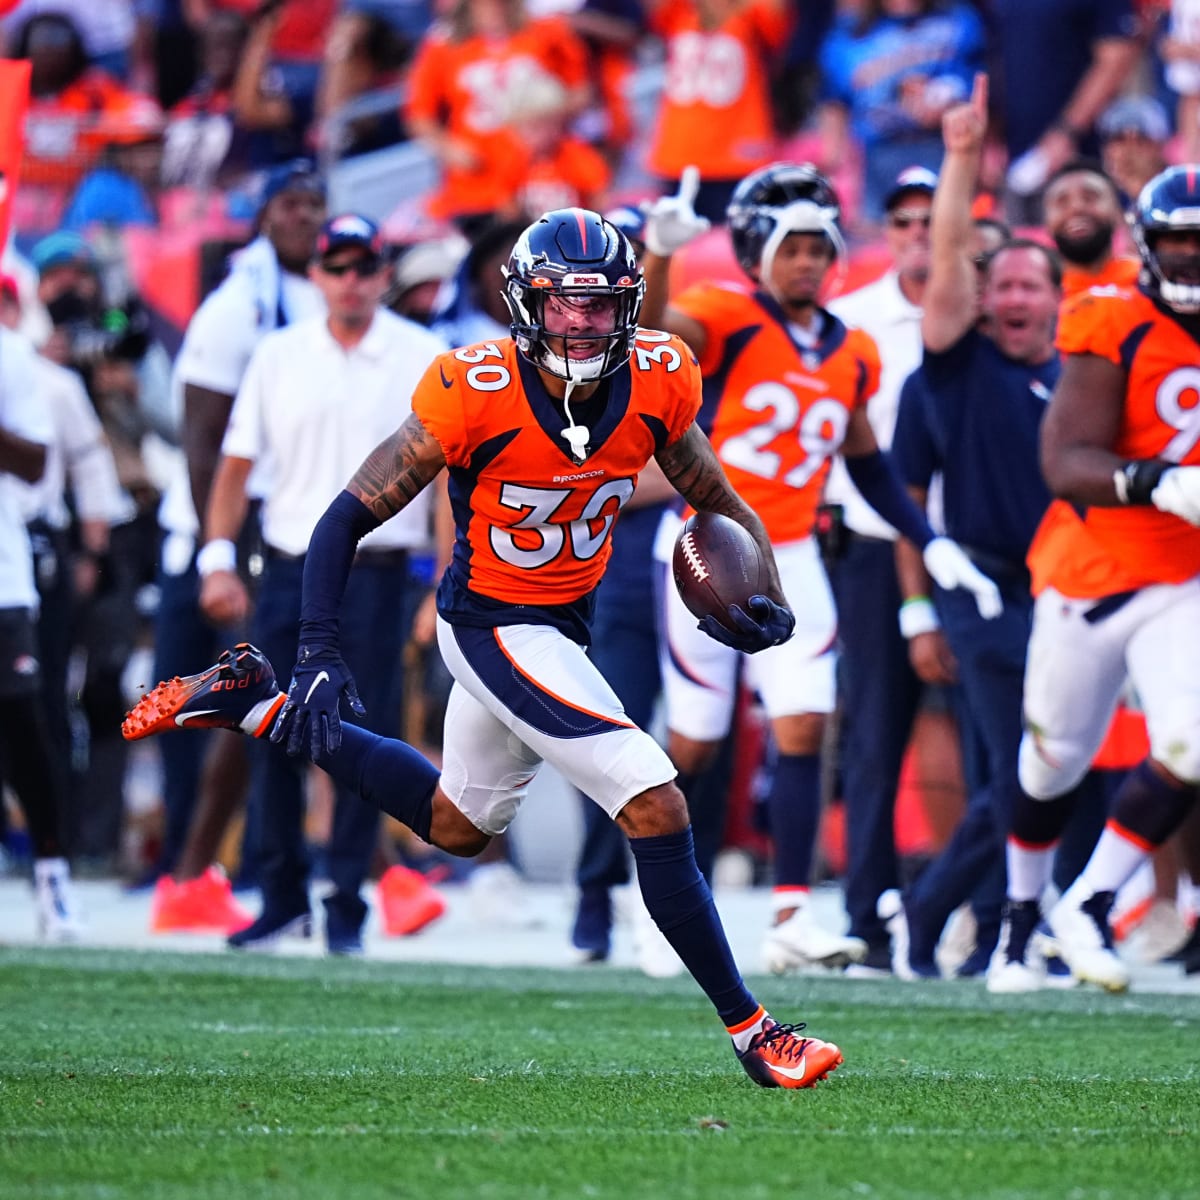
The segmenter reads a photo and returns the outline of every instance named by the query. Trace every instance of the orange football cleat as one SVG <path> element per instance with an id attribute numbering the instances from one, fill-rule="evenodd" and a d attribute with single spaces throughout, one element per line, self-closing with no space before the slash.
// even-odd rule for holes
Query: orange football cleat
<path id="1" fill-rule="evenodd" d="M 389 868 L 380 879 L 377 892 L 384 930 L 388 936 L 405 936 L 414 934 L 443 915 L 447 903 L 421 873 L 401 865 L 396 865 Z"/>
<path id="2" fill-rule="evenodd" d="M 240 643 L 231 650 L 224 651 L 213 666 L 198 674 L 162 682 L 143 696 L 127 714 L 122 724 L 122 734 L 126 740 L 132 741 L 177 728 L 226 728 L 260 737 L 269 731 L 272 722 L 287 697 L 279 690 L 273 668 L 261 652 L 247 643 Z"/>
<path id="3" fill-rule="evenodd" d="M 164 876 L 156 883 L 151 910 L 151 930 L 156 933 L 183 932 L 230 934 L 248 926 L 253 920 L 233 896 L 229 880 L 216 866 L 210 866 L 202 875 L 179 883 L 169 876 Z"/>
<path id="4" fill-rule="evenodd" d="M 836 1045 L 811 1038 L 796 1036 L 805 1024 L 779 1024 L 769 1020 L 753 1039 L 746 1051 L 736 1053 L 745 1070 L 755 1082 L 764 1087 L 807 1088 L 813 1087 L 844 1061 L 842 1053 Z"/>

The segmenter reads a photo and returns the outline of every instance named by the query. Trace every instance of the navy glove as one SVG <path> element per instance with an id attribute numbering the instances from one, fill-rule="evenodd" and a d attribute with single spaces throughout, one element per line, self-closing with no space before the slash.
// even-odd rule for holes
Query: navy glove
<path id="1" fill-rule="evenodd" d="M 764 595 L 753 595 L 747 602 L 748 613 L 738 605 L 731 605 L 727 613 L 738 631 L 732 632 L 710 615 L 699 621 L 699 628 L 709 636 L 744 653 L 753 653 L 785 642 L 793 635 L 796 617 L 788 607 L 779 605 Z"/>
<path id="2" fill-rule="evenodd" d="M 365 708 L 358 695 L 354 678 L 336 650 L 301 647 L 299 659 L 294 669 L 286 700 L 270 733 L 270 741 L 277 744 L 286 740 L 287 754 L 296 756 L 304 753 L 307 740 L 310 758 L 315 762 L 323 755 L 330 755 L 340 747 L 342 735 L 338 704 L 344 695 L 351 710 L 360 717 L 365 715 Z"/>

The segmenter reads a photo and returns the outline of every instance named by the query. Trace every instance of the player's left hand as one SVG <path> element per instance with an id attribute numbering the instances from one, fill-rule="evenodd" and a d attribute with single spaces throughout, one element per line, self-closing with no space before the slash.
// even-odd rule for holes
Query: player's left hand
<path id="1" fill-rule="evenodd" d="M 965 588 L 973 594 L 980 616 L 986 619 L 994 619 L 1004 610 L 999 588 L 993 580 L 976 568 L 958 544 L 947 537 L 940 536 L 932 539 L 923 551 L 924 564 L 935 582 L 944 589 Z"/>
<path id="2" fill-rule="evenodd" d="M 646 216 L 643 236 L 647 250 L 658 257 L 669 257 L 710 229 L 710 220 L 695 213 L 694 204 L 700 182 L 699 169 L 694 166 L 687 166 L 682 173 L 678 190 L 674 195 L 663 196 L 641 205 Z"/>
<path id="3" fill-rule="evenodd" d="M 312 761 L 334 753 L 340 746 L 342 736 L 339 703 L 344 695 L 353 713 L 361 717 L 367 712 L 358 695 L 353 676 L 339 654 L 333 649 L 312 650 L 301 646 L 300 657 L 294 669 L 286 700 L 270 733 L 270 741 L 277 744 L 286 741 L 287 754 L 295 756 L 305 753 L 306 745 Z"/>
<path id="4" fill-rule="evenodd" d="M 1200 526 L 1200 466 L 1174 467 L 1164 472 L 1151 494 L 1151 503 L 1159 510 L 1173 514 L 1193 525 Z"/>
<path id="5" fill-rule="evenodd" d="M 796 620 L 790 608 L 776 603 L 764 595 L 754 595 L 746 602 L 749 613 L 737 604 L 729 606 L 728 615 L 737 628 L 736 632 L 729 630 L 711 615 L 704 617 L 699 623 L 699 628 L 709 636 L 744 653 L 753 653 L 785 642 L 792 636 Z"/>

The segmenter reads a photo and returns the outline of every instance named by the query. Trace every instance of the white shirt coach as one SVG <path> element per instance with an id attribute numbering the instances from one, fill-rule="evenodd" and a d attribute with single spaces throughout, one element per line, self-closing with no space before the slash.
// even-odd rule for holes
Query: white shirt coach
<path id="1" fill-rule="evenodd" d="M 261 514 L 265 545 L 287 555 L 305 554 L 316 522 L 374 448 L 410 416 L 412 392 L 432 359 L 447 348 L 441 339 L 415 323 L 379 308 L 363 338 L 349 352 L 333 339 L 323 315 L 268 334 L 255 351 L 237 394 L 222 447 L 223 455 L 250 460 L 265 467 L 270 483 Z M 362 539 L 362 550 L 423 547 L 429 539 L 429 493 L 427 489 L 395 517 Z"/>
<path id="2" fill-rule="evenodd" d="M 880 388 L 868 403 L 868 419 L 880 448 L 886 451 L 892 445 L 897 418 L 900 392 L 905 380 L 922 362 L 921 308 L 911 303 L 902 293 L 896 272 L 891 270 L 876 281 L 829 303 L 828 309 L 848 326 L 862 329 L 876 341 L 881 360 Z M 825 502 L 843 504 L 847 528 L 865 536 L 894 540 L 897 532 L 867 504 L 851 481 L 842 457 L 838 456 L 834 462 L 825 487 Z"/>
<path id="3" fill-rule="evenodd" d="M 188 384 L 228 395 L 236 395 L 255 348 L 274 327 L 275 313 L 267 314 L 273 323 L 265 326 L 254 296 L 241 280 L 232 275 L 205 298 L 189 324 L 174 365 L 172 377 L 173 400 L 182 413 L 184 388 Z M 170 574 L 181 574 L 189 565 L 200 525 L 192 499 L 186 460 L 180 452 L 177 467 L 160 506 L 159 523 L 170 536 L 164 550 L 164 566 Z M 280 272 L 280 306 L 292 324 L 325 314 L 325 302 L 318 288 L 308 278 L 288 272 Z M 261 495 L 264 489 L 255 479 L 249 489 L 252 495 Z"/>
<path id="4" fill-rule="evenodd" d="M 54 441 L 54 429 L 49 410 L 40 403 L 37 392 L 35 351 L 25 337 L 0 327 L 0 428 L 24 439 L 47 447 Z M 0 472 L 0 608 L 37 608 L 39 602 L 33 575 L 32 552 L 22 509 L 21 491 L 27 485 L 12 474 Z"/>

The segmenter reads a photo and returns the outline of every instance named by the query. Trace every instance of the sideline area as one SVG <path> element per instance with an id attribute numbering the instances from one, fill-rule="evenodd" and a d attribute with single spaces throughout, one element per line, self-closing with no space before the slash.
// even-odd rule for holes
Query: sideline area
<path id="1" fill-rule="evenodd" d="M 607 964 L 583 966 L 574 963 L 568 939 L 574 899 L 571 887 L 553 883 L 529 883 L 524 889 L 530 924 L 522 928 L 490 922 L 477 910 L 467 887 L 449 884 L 439 887 L 447 901 L 446 915 L 413 937 L 384 937 L 373 910 L 365 929 L 365 958 L 370 961 L 472 964 L 489 967 L 520 966 L 603 972 L 615 968 L 636 969 L 633 927 L 628 919 L 622 920 L 620 902 L 612 955 Z M 149 932 L 150 892 L 129 894 L 115 881 L 81 881 L 75 884 L 89 932 L 81 947 L 213 953 L 223 947 L 223 937 Z M 769 888 L 717 888 L 716 900 L 737 958 L 747 974 L 760 974 L 759 945 L 770 910 Z M 0 878 L 0 947 L 36 945 L 32 891 L 27 881 L 19 878 Z M 1184 976 L 1178 966 L 1167 964 L 1138 965 L 1133 966 L 1130 993 L 1200 995 L 1200 975 Z M 323 957 L 324 943 L 320 933 L 319 887 L 314 889 L 316 934 L 311 940 L 285 939 L 274 952 L 285 956 Z M 837 926 L 841 902 L 839 888 L 830 886 L 814 889 L 815 902 L 832 928 Z M 979 981 L 945 981 L 924 987 L 983 987 Z M 792 975 L 779 980 L 778 989 L 804 988 L 803 979 Z M 254 894 L 242 897 L 245 907 L 255 912 Z M 830 980 L 834 973 L 819 969 L 814 974 Z M 369 903 L 373 900 L 373 887 L 364 890 Z M 331 960 L 329 970 L 336 973 L 340 964 Z"/>

